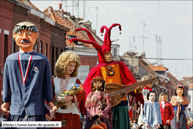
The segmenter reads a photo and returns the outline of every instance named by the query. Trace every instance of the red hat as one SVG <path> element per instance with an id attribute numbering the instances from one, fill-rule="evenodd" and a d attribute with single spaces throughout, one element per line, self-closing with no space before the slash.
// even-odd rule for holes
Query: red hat
<path id="1" fill-rule="evenodd" d="M 183 87 L 181 88 L 185 89 L 184 86 L 179 84 L 180 85 L 178 85 L 174 88 L 176 89 L 179 87 Z"/>
<path id="2" fill-rule="evenodd" d="M 85 31 L 86 31 L 88 36 L 90 40 L 84 40 L 76 38 L 71 39 L 70 41 L 71 43 L 76 40 L 77 41 L 83 42 L 85 43 L 92 44 L 95 49 L 96 49 L 98 53 L 99 63 L 101 63 L 105 62 L 104 55 L 106 53 L 109 51 L 111 51 L 111 39 L 110 41 L 111 30 L 112 28 L 118 25 L 119 27 L 120 32 L 121 30 L 121 25 L 116 23 L 110 26 L 112 27 L 109 28 L 105 27 L 107 26 L 103 26 L 100 28 L 100 32 L 103 33 L 105 28 L 105 30 L 106 30 L 104 38 L 104 42 L 102 46 L 99 45 L 93 37 L 89 30 L 85 28 L 79 28 L 74 31 L 76 32 L 80 30 Z"/>
<path id="3" fill-rule="evenodd" d="M 104 42 L 102 46 L 102 50 L 103 54 L 108 53 L 106 52 L 111 51 L 111 38 L 110 40 L 111 32 L 112 28 L 116 26 L 119 26 L 119 30 L 121 31 L 121 25 L 117 23 L 112 24 L 108 29 L 106 26 L 102 26 L 100 29 L 100 32 L 103 33 L 105 28 L 106 32 L 104 38 Z"/>

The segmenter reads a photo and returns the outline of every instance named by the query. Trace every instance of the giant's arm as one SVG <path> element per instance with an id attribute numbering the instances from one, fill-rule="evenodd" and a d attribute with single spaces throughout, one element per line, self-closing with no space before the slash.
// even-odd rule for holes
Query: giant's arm
<path id="1" fill-rule="evenodd" d="M 5 111 L 5 115 L 9 114 L 8 108 L 9 109 L 10 108 L 10 104 L 11 98 L 10 91 L 9 76 L 8 65 L 6 60 L 6 62 L 4 68 L 3 84 L 3 102 L 5 102 L 1 105 L 1 109 L 4 113 Z"/>
<path id="2" fill-rule="evenodd" d="M 44 74 L 44 83 L 46 88 L 45 89 L 45 95 L 47 103 L 48 106 L 55 111 L 57 110 L 57 107 L 53 105 L 55 104 L 52 103 L 53 98 L 53 94 L 52 83 L 50 67 L 48 60 L 46 58 L 46 62 Z"/>
<path id="3" fill-rule="evenodd" d="M 109 96 L 106 92 L 105 100 L 106 100 L 107 107 L 99 113 L 102 115 L 104 115 L 108 113 L 111 108 L 111 105 Z"/>
<path id="4" fill-rule="evenodd" d="M 172 104 L 169 103 L 169 120 L 171 121 L 173 119 L 174 115 L 173 108 Z"/>

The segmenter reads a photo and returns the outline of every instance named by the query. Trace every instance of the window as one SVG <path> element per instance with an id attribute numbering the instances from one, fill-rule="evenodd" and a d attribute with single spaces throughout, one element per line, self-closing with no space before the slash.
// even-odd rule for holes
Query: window
<path id="1" fill-rule="evenodd" d="M 188 95 L 188 101 L 191 102 L 191 97 L 192 96 Z"/>
<path id="2" fill-rule="evenodd" d="M 8 35 L 6 34 L 4 34 L 4 64 L 6 60 L 6 58 L 8 55 Z"/>
<path id="3" fill-rule="evenodd" d="M 37 44 L 38 46 L 37 42 L 34 47 L 34 51 L 37 52 Z"/>
<path id="4" fill-rule="evenodd" d="M 16 44 L 13 38 L 12 43 L 12 53 L 15 53 L 16 49 L 15 51 L 15 45 L 16 47 L 15 43 Z"/>
<path id="5" fill-rule="evenodd" d="M 42 49 L 43 43 L 41 40 L 40 43 L 39 52 L 42 53 Z"/>
<path id="6" fill-rule="evenodd" d="M 45 56 L 47 56 L 47 43 L 45 43 Z"/>
<path id="7" fill-rule="evenodd" d="M 52 75 L 54 75 L 54 46 L 51 46 L 52 51 L 51 55 L 52 53 L 52 60 L 51 58 L 52 63 L 52 67 L 51 65 L 52 69 Z"/>
<path id="8" fill-rule="evenodd" d="M 56 61 L 58 58 L 58 48 L 56 48 Z"/>

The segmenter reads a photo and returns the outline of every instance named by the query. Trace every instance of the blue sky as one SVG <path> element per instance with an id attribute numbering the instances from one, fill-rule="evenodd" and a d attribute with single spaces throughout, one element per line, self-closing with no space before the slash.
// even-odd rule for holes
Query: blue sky
<path id="1" fill-rule="evenodd" d="M 144 39 L 144 49 L 147 58 L 156 58 L 156 46 L 155 37 L 156 33 L 161 38 L 162 42 L 162 58 L 192 59 L 193 57 L 192 48 L 193 50 L 192 41 L 192 1 L 89 1 L 87 0 L 85 6 L 86 4 L 85 13 L 85 19 L 92 21 L 92 28 L 96 30 L 96 15 L 98 14 L 97 23 L 97 35 L 103 39 L 99 31 L 101 26 L 105 25 L 108 27 L 115 23 L 120 23 L 122 26 L 122 34 L 119 34 L 118 28 L 112 28 L 111 39 L 119 39 L 119 41 L 113 43 L 120 44 L 120 55 L 129 50 L 134 50 L 133 48 L 134 44 L 133 40 L 133 36 L 135 36 L 135 45 L 137 48 L 136 52 L 141 53 L 142 51 L 142 40 L 141 36 L 143 35 L 143 21 L 147 25 L 145 28 L 145 37 L 149 37 Z M 185 76 L 192 76 L 192 72 L 193 68 L 192 60 L 163 60 L 162 64 L 169 69 L 170 72 L 179 79 Z M 59 8 L 58 4 L 62 2 L 61 0 L 52 0 L 48 1 L 44 0 L 31 0 L 32 3 L 42 11 L 51 5 L 55 9 Z M 79 1 L 79 16 L 83 17 L 83 1 Z M 67 10 L 72 13 L 72 1 L 68 1 L 67 4 L 68 5 Z M 75 16 L 78 16 L 77 7 L 74 11 Z M 156 63 L 156 60 L 148 60 L 152 63 Z M 98 7 L 98 13 L 96 11 L 94 7 Z M 63 0 L 63 5 L 67 3 Z M 67 9 L 63 6 L 63 9 L 65 10 Z M 130 42 L 132 47 L 130 49 Z M 77 3 L 77 0 L 73 1 Z"/>

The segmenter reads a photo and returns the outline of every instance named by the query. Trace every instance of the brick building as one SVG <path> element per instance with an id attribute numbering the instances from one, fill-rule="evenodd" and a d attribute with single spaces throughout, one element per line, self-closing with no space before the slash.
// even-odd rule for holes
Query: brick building
<path id="1" fill-rule="evenodd" d="M 65 51 L 66 35 L 67 31 L 69 31 L 69 28 L 62 26 L 49 18 L 45 16 L 45 14 L 37 9 L 30 1 L 26 0 L 0 0 L 0 45 L 1 43 L 0 50 L 0 87 L 1 93 L 0 100 L 2 100 L 3 80 L 3 73 L 4 65 L 6 57 L 12 53 L 17 52 L 19 49 L 16 44 L 15 45 L 12 41 L 12 31 L 15 24 L 20 22 L 27 21 L 34 23 L 38 28 L 39 32 L 39 36 L 38 41 L 39 41 L 34 48 L 34 51 L 39 52 L 47 56 L 47 57 L 50 62 L 55 62 L 57 53 L 60 55 L 61 51 Z M 58 52 L 52 50 L 53 46 L 57 51 L 58 48 Z M 54 64 L 50 63 L 51 67 Z M 1 102 L 0 102 L 1 105 L 3 103 Z"/>

